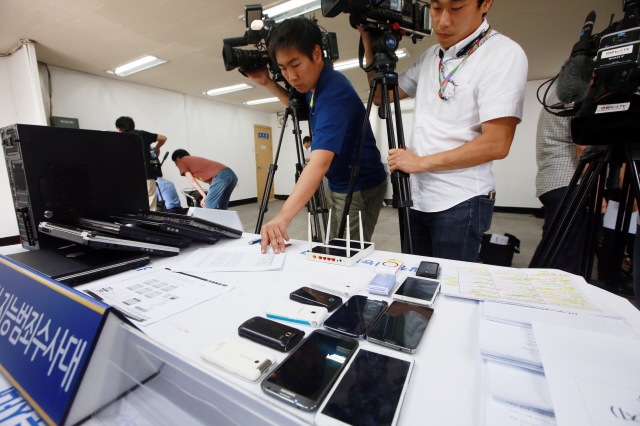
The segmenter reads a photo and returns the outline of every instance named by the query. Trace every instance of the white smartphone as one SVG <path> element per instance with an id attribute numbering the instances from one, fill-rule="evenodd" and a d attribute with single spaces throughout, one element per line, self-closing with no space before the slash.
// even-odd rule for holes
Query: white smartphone
<path id="1" fill-rule="evenodd" d="M 338 295 L 345 298 L 349 298 L 359 292 L 360 286 L 356 285 L 351 282 L 329 277 L 317 276 L 310 281 L 310 286 L 319 290 Z"/>
<path id="2" fill-rule="evenodd" d="M 266 310 L 266 314 L 267 318 L 291 322 L 317 327 L 321 326 L 328 313 L 327 308 L 302 304 L 289 300 L 283 300 L 271 304 Z"/>
<path id="3" fill-rule="evenodd" d="M 249 381 L 256 382 L 276 361 L 275 356 L 271 355 L 230 339 L 226 338 L 206 348 L 201 354 L 201 358 L 206 362 L 221 368 Z"/>
<path id="4" fill-rule="evenodd" d="M 399 418 L 402 404 L 408 386 L 414 363 L 413 358 L 406 354 L 390 351 L 384 348 L 360 346 L 331 391 L 320 407 L 314 419 L 314 423 L 319 426 L 370 425 L 396 425 Z"/>
<path id="5" fill-rule="evenodd" d="M 430 306 L 433 304 L 440 289 L 440 282 L 436 280 L 413 277 L 407 277 L 403 283 L 399 287 L 392 296 L 393 299 L 424 306 Z"/>

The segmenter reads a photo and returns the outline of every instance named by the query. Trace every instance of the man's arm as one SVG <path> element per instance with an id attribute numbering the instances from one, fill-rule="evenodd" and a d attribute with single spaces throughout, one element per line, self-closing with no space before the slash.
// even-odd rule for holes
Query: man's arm
<path id="1" fill-rule="evenodd" d="M 286 89 L 274 81 L 269 77 L 269 73 L 268 68 L 264 67 L 259 69 L 250 71 L 245 71 L 246 76 L 256 83 L 264 87 L 271 93 L 275 96 L 284 104 L 288 106 L 289 102 L 288 93 Z"/>
<path id="2" fill-rule="evenodd" d="M 482 123 L 482 134 L 461 146 L 451 150 L 421 157 L 409 150 L 403 149 L 389 149 L 388 163 L 391 171 L 399 170 L 409 173 L 429 172 L 467 168 L 483 164 L 490 161 L 502 159 L 508 155 L 519 119 L 515 117 L 504 117 Z"/>
<path id="3" fill-rule="evenodd" d="M 205 208 L 205 202 L 206 194 L 200 185 L 191 172 L 187 171 L 183 174 L 189 180 L 191 184 L 203 198 L 202 197 L 201 204 L 200 202 L 202 208 Z"/>
<path id="4" fill-rule="evenodd" d="M 157 143 L 155 147 L 156 155 L 158 157 L 160 157 L 160 148 L 164 145 L 167 140 L 167 137 L 163 135 L 159 134 L 157 136 Z"/>
<path id="5" fill-rule="evenodd" d="M 335 154 L 331 151 L 321 149 L 317 149 L 312 152 L 310 161 L 305 167 L 292 192 L 278 214 L 270 221 L 262 226 L 261 231 L 261 247 L 262 253 L 266 253 L 267 246 L 271 245 L 274 253 L 285 252 L 285 240 L 290 240 L 286 230 L 290 225 L 293 218 L 306 204 L 316 191 L 329 167 Z"/>
<path id="6" fill-rule="evenodd" d="M 365 31 L 363 26 L 359 25 L 357 28 L 361 35 L 364 48 L 364 56 L 367 66 L 373 63 L 374 56 L 371 47 L 371 37 L 369 33 Z M 381 85 L 377 85 L 374 95 L 373 102 L 376 106 L 380 106 L 382 103 L 382 90 Z M 399 99 L 401 100 L 409 97 L 410 96 L 398 86 Z M 368 72 L 367 73 L 368 81 L 370 87 L 375 71 L 373 70 Z M 390 102 L 394 102 L 394 98 L 393 91 L 389 91 L 389 96 Z"/>

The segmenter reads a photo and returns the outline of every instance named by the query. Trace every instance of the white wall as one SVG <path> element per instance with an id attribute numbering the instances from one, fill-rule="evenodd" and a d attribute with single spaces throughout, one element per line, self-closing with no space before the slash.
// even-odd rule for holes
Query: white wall
<path id="1" fill-rule="evenodd" d="M 253 124 L 271 125 L 271 114 L 169 91 L 92 75 L 56 67 L 50 67 L 52 75 L 53 97 L 53 115 L 58 116 L 78 118 L 80 128 L 87 129 L 115 131 L 115 120 L 122 115 L 132 116 L 136 124 L 136 128 L 167 136 L 167 142 L 162 148 L 161 157 L 179 148 L 186 149 L 190 154 L 218 161 L 232 168 L 238 176 L 238 186 L 232 194 L 231 201 L 257 197 L 253 132 Z M 163 175 L 174 183 L 178 190 L 192 187 L 187 179 L 180 176 L 169 155 L 163 166 Z"/>
<path id="2" fill-rule="evenodd" d="M 11 56 L 0 58 L 0 115 L 0 127 L 11 125 L 16 123 L 46 125 L 46 121 L 43 104 L 37 67 L 37 62 L 33 45 L 27 43 Z M 0 238 L 18 235 L 17 225 L 5 162 L 1 160 L 0 171 Z"/>

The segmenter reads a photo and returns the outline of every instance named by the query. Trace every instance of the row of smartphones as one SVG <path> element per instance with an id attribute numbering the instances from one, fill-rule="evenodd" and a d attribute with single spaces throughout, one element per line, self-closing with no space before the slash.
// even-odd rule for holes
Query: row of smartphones
<path id="1" fill-rule="evenodd" d="M 396 425 L 401 407 L 415 361 L 410 355 L 398 352 L 392 352 L 380 347 L 359 347 L 358 340 L 323 330 L 315 330 L 296 347 L 287 358 L 265 377 L 261 383 L 262 390 L 268 394 L 305 411 L 318 410 L 314 419 L 316 425 L 325 426 L 348 425 Z M 276 362 L 275 357 L 229 339 L 224 339 L 202 352 L 203 360 L 254 382 Z"/>

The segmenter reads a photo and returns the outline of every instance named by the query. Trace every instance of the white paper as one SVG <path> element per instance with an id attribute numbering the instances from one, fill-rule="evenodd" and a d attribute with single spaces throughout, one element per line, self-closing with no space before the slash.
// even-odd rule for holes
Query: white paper
<path id="1" fill-rule="evenodd" d="M 617 217 L 619 205 L 619 202 L 613 201 L 610 200 L 607 205 L 607 208 L 603 218 L 603 227 L 610 229 L 614 229 L 617 221 Z M 628 233 L 632 234 L 636 233 L 637 222 L 638 216 L 638 211 L 632 212 L 630 221 Z"/>
<path id="2" fill-rule="evenodd" d="M 281 270 L 286 257 L 286 253 L 275 254 L 270 251 L 264 254 L 261 253 L 259 245 L 251 245 L 246 247 L 230 248 L 223 247 L 201 248 L 188 255 L 177 265 L 172 269 L 175 271 L 195 273 L 220 272 L 225 271 L 229 272 L 242 271 L 247 272 Z"/>
<path id="3" fill-rule="evenodd" d="M 479 349 L 482 355 L 489 355 L 495 358 L 508 360 L 538 369 L 542 369 L 542 363 L 532 329 L 513 326 L 498 322 L 481 319 L 479 329 Z"/>
<path id="4" fill-rule="evenodd" d="M 623 412 L 635 417 L 635 422 L 640 421 L 640 406 L 636 403 L 640 395 L 640 341 L 623 337 L 536 322 L 533 322 L 533 329 L 543 363 L 558 425 L 597 425 L 634 424 L 628 419 L 623 423 L 618 423 Z"/>
<path id="5" fill-rule="evenodd" d="M 623 320 L 599 317 L 588 315 L 582 315 L 538 309 L 528 307 L 496 302 L 484 301 L 482 304 L 482 318 L 489 320 L 522 327 L 531 327 L 531 324 L 535 321 L 578 328 L 626 337 L 633 337 L 638 336 L 635 330 L 625 322 Z"/>
<path id="6" fill-rule="evenodd" d="M 492 361 L 487 361 L 485 363 L 490 395 L 496 399 L 548 412 L 553 414 L 553 405 L 544 374 L 540 372 Z"/>
<path id="7" fill-rule="evenodd" d="M 486 395 L 485 419 L 484 424 L 488 426 L 554 426 L 557 424 L 554 416 L 548 413 L 539 411 L 533 409 L 520 406 L 510 403 L 494 399 Z"/>
<path id="8" fill-rule="evenodd" d="M 234 287 L 228 285 L 163 269 L 149 268 L 132 274 L 127 274 L 127 278 L 123 279 L 114 278 L 83 290 L 87 294 L 100 299 L 122 312 L 137 325 L 146 326 L 192 307 L 226 292 Z"/>
<path id="9" fill-rule="evenodd" d="M 243 227 L 237 211 L 225 210 L 191 207 L 188 212 L 187 215 L 209 221 L 244 232 Z"/>
<path id="10" fill-rule="evenodd" d="M 475 266 L 449 266 L 443 270 L 441 292 L 445 295 L 464 298 L 508 303 L 550 310 L 608 316 L 588 298 L 582 288 L 588 286 L 583 278 L 557 270 L 531 269 L 518 269 L 491 267 L 484 265 Z"/>
<path id="11" fill-rule="evenodd" d="M 492 243 L 500 245 L 508 245 L 509 239 L 509 237 L 503 235 L 497 234 L 491 234 L 490 243 Z"/>

